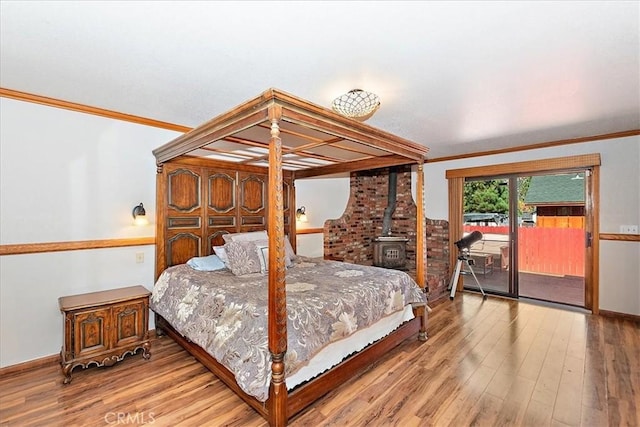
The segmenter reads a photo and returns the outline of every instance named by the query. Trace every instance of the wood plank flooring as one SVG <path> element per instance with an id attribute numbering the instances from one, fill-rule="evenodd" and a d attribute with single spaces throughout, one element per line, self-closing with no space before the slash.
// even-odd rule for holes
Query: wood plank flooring
<path id="1" fill-rule="evenodd" d="M 289 423 L 295 426 L 639 426 L 640 420 L 640 325 L 629 320 L 593 316 L 577 312 L 490 297 L 486 302 L 473 293 L 457 293 L 455 300 L 436 305 L 430 317 L 429 340 L 425 343 L 409 341 L 390 352 L 371 369 L 328 394 Z M 71 384 L 63 385 L 59 366 L 45 366 L 29 372 L 6 375 L 0 378 L 0 426 L 93 426 L 126 425 L 183 426 L 265 426 L 266 422 L 168 337 L 152 341 L 152 358 L 147 362 L 137 354 L 112 367 L 75 370 Z"/>

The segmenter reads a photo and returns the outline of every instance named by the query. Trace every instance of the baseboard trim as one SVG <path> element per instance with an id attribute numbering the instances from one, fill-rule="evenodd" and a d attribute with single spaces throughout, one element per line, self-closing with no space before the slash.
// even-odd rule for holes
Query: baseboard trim
<path id="1" fill-rule="evenodd" d="M 28 361 L 0 368 L 0 376 L 10 375 L 23 372 L 50 365 L 58 365 L 60 362 L 60 354 L 50 355 Z M 150 339 L 156 339 L 156 333 L 155 329 L 149 331 L 149 335 Z"/>
<path id="2" fill-rule="evenodd" d="M 60 363 L 60 354 L 55 354 L 32 360 L 12 365 L 6 367 L 0 368 L 0 376 L 10 375 L 27 371 L 42 367 L 43 366 L 58 364 Z"/>
<path id="3" fill-rule="evenodd" d="M 640 323 L 640 315 L 636 315 L 630 314 L 611 311 L 605 310 L 600 310 L 599 313 L 601 316 L 617 318 L 629 320 L 638 323 Z"/>

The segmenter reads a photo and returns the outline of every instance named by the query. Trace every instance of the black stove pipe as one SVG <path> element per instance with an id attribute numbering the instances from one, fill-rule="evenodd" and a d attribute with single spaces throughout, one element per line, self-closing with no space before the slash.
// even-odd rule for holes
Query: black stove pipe
<path id="1" fill-rule="evenodd" d="M 391 236 L 391 225 L 392 215 L 395 210 L 396 206 L 397 190 L 397 172 L 393 169 L 389 169 L 388 186 L 388 204 L 384 212 L 382 228 L 382 236 Z"/>

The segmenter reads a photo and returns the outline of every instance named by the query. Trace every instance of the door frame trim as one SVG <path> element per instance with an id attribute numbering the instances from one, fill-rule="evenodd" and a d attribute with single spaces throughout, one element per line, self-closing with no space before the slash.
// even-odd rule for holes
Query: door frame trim
<path id="1" fill-rule="evenodd" d="M 593 314 L 599 314 L 599 231 L 600 171 L 601 159 L 599 153 L 535 160 L 447 170 L 444 176 L 448 179 L 449 193 L 449 275 L 457 259 L 454 243 L 463 236 L 463 187 L 465 179 L 514 174 L 522 174 L 559 171 L 569 169 L 589 169 L 591 172 L 586 189 L 585 208 L 585 233 L 591 233 L 593 243 L 586 249 L 585 282 L 585 308 L 591 310 Z M 462 290 L 463 283 L 458 283 L 458 290 Z"/>

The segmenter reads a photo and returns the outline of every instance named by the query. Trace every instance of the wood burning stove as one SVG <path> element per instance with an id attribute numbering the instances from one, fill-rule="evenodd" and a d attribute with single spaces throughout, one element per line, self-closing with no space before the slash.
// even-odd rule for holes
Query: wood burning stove
<path id="1" fill-rule="evenodd" d="M 395 269 L 405 269 L 406 259 L 406 244 L 409 239 L 399 236 L 381 236 L 374 239 L 373 244 L 374 253 L 373 258 L 373 262 L 374 266 Z"/>

